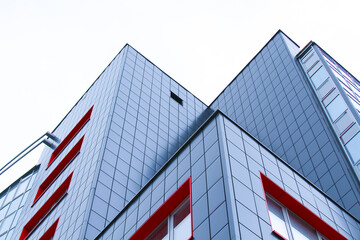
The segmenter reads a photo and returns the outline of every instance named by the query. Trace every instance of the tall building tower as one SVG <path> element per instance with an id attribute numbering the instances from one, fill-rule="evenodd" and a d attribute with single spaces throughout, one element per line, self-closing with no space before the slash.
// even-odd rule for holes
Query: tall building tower
<path id="1" fill-rule="evenodd" d="M 359 150 L 360 142 L 359 114 L 360 104 L 360 82 L 356 79 L 319 47 L 315 43 L 311 42 L 302 50 L 290 39 L 283 33 L 279 31 L 224 90 L 210 106 L 214 109 L 219 109 L 227 115 L 280 157 L 326 193 L 333 199 L 360 220 L 360 154 Z"/>
<path id="2" fill-rule="evenodd" d="M 55 149 L 45 149 L 37 165 L 31 173 L 31 182 L 24 187 L 19 183 L 30 182 L 29 173 L 0 194 L 0 239 L 110 239 L 153 240 L 157 239 L 176 240 L 203 239 L 347 239 L 360 240 L 359 185 L 359 162 L 357 144 L 359 133 L 359 108 L 352 103 L 359 100 L 358 81 L 315 44 L 311 43 L 302 50 L 284 34 L 280 30 L 229 85 L 209 107 L 202 102 L 130 46 L 126 45 L 64 118 L 52 133 L 62 140 Z M 14 189 L 21 189 L 18 196 Z"/>
<path id="3" fill-rule="evenodd" d="M 56 223 L 58 235 L 66 239 L 93 239 L 119 212 L 153 176 L 198 127 L 207 106 L 128 45 L 126 45 L 60 123 L 52 133 L 63 140 L 54 151 L 45 150 L 39 161 L 41 165 L 33 188 L 24 207 L 23 213 L 15 230 L 15 238 L 26 239 L 28 236 L 37 240 L 52 224 Z"/>

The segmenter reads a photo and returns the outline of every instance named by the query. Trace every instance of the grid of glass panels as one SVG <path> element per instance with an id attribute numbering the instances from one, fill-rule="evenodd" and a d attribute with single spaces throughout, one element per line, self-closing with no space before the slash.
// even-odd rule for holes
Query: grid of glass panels
<path id="1" fill-rule="evenodd" d="M 95 189 L 95 194 L 91 208 L 88 226 L 86 232 L 86 238 L 91 239 L 102 230 L 106 223 L 112 220 L 119 212 L 154 175 L 174 153 L 203 122 L 208 114 L 207 106 L 134 49 L 129 46 L 126 57 L 122 74 L 119 79 L 119 85 L 111 118 L 109 131 L 106 137 L 105 148 Z M 183 101 L 174 100 L 174 94 Z"/>
<path id="2" fill-rule="evenodd" d="M 84 239 L 83 235 L 86 227 L 88 212 L 93 194 L 93 185 L 97 175 L 100 156 L 103 146 L 107 124 L 109 120 L 110 111 L 114 101 L 114 94 L 117 88 L 119 77 L 123 68 L 123 60 L 127 47 L 126 45 L 123 50 L 119 53 L 93 84 L 85 93 L 59 124 L 53 132 L 59 139 L 64 139 L 90 108 L 94 105 L 90 121 L 85 125 L 53 163 L 47 170 L 47 165 L 52 154 L 52 150 L 48 148 L 44 149 L 39 161 L 41 165 L 34 183 L 34 189 L 29 192 L 29 197 L 24 206 L 24 210 L 14 231 L 14 238 L 19 238 L 21 231 L 24 226 L 30 219 L 58 188 L 70 174 L 74 171 L 71 183 L 67 195 L 36 229 L 32 234 L 30 238 L 39 239 L 60 216 L 54 238 L 57 239 Z M 85 134 L 81 150 L 79 154 L 49 188 L 33 207 L 31 206 L 39 186 L 58 164 Z"/>
<path id="3" fill-rule="evenodd" d="M 260 177 L 259 171 L 264 174 L 280 187 L 341 234 L 348 239 L 357 239 L 360 235 L 360 223 L 343 210 L 319 190 L 307 181 L 299 174 L 281 160 L 275 156 L 245 132 L 225 117 L 224 118 L 226 141 L 225 149 L 228 149 L 228 160 L 232 177 L 231 181 L 234 191 L 234 196 L 236 203 L 236 211 L 239 224 L 239 231 L 241 235 L 241 239 L 252 239 L 256 240 L 265 239 L 279 239 L 273 235 L 265 202 L 265 196 Z"/>
<path id="4" fill-rule="evenodd" d="M 353 175 L 348 173 L 347 157 L 338 146 L 338 139 L 334 137 L 333 132 L 311 87 L 295 60 L 289 48 L 295 47 L 295 43 L 289 47 L 290 41 L 284 41 L 285 35 L 279 32 L 261 50 L 225 89 L 211 105 L 212 109 L 219 109 L 275 153 L 287 162 L 308 179 L 319 187 L 337 202 L 355 215 L 360 219 L 360 197 L 358 180 Z"/>
<path id="5" fill-rule="evenodd" d="M 360 115 L 360 82 L 356 79 L 330 57 L 325 53 L 322 50 L 321 52 L 325 58 L 327 63 L 329 64 L 330 68 L 349 97 L 350 100 L 357 111 Z"/>
<path id="6" fill-rule="evenodd" d="M 22 210 L 28 195 L 32 187 L 35 178 L 38 171 L 38 167 L 33 168 L 33 169 L 23 176 L 8 188 L 3 191 L 0 195 L 0 239 L 3 240 L 7 239 L 11 239 L 13 234 L 14 229 L 17 224 Z"/>
<path id="7" fill-rule="evenodd" d="M 172 158 L 150 183 L 146 185 L 146 189 L 140 192 L 135 199 L 130 202 L 107 230 L 103 232 L 101 239 L 129 239 L 133 234 L 170 196 L 191 176 L 192 186 L 193 239 L 230 239 L 230 231 L 224 187 L 225 180 L 222 173 L 222 167 L 220 153 L 220 142 L 218 138 L 218 131 L 216 121 L 214 118 L 199 132 Z"/>
<path id="8" fill-rule="evenodd" d="M 266 206 L 265 197 L 260 178 L 259 170 L 265 174 L 299 201 L 348 239 L 355 240 L 360 236 L 360 223 L 328 198 L 320 191 L 282 161 L 277 158 L 227 118 L 220 114 L 207 122 L 203 129 L 188 141 L 183 149 L 179 151 L 178 155 L 173 157 L 148 185 L 133 199 L 107 228 L 100 234 L 98 239 L 105 240 L 115 239 L 126 240 L 145 222 L 188 177 L 192 177 L 193 222 L 194 239 L 249 239 L 253 240 L 270 239 L 278 239 L 272 232 Z"/>

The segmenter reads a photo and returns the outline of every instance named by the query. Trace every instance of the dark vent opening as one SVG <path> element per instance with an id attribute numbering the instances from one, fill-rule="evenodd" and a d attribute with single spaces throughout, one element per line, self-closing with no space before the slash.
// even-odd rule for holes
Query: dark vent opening
<path id="1" fill-rule="evenodd" d="M 181 98 L 171 91 L 171 98 L 173 99 L 181 105 L 183 105 L 183 100 Z"/>

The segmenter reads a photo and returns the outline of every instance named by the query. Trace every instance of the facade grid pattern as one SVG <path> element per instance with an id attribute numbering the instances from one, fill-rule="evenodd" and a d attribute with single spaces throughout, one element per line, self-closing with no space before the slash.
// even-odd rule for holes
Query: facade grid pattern
<path id="1" fill-rule="evenodd" d="M 288 37 L 281 33 L 273 37 L 266 45 L 209 107 L 219 109 L 255 137 L 266 146 L 300 172 L 308 179 L 319 187 L 342 206 L 356 216 L 360 217 L 360 203 L 359 182 L 353 174 L 349 174 L 351 168 L 347 159 L 338 142 L 325 115 L 305 78 L 298 69 L 293 55 L 289 49 L 296 47 L 294 43 L 289 47 L 290 42 L 283 39 Z"/>
<path id="2" fill-rule="evenodd" d="M 38 173 L 31 178 L 32 183 L 24 191 L 21 210 L 10 228 L 2 228 L 8 220 L 7 207 L 16 203 L 17 199 L 8 201 L 11 191 L 0 194 L 0 239 L 8 239 L 10 231 L 14 233 L 13 238 L 18 239 L 23 228 L 49 199 L 69 175 L 73 174 L 66 193 L 58 204 L 32 230 L 28 239 L 38 239 L 51 229 L 54 239 L 129 239 L 165 202 L 181 185 L 191 177 L 192 230 L 194 239 L 278 239 L 271 226 L 260 175 L 263 174 L 321 219 L 349 240 L 360 239 L 360 183 L 351 170 L 349 159 L 341 147 L 332 127 L 298 61 L 299 47 L 283 33 L 279 31 L 209 106 L 205 104 L 129 45 L 125 46 L 53 131 L 54 135 L 63 140 L 91 108 L 91 118 L 69 142 L 48 167 L 49 160 L 53 153 L 51 149 L 45 149 L 40 158 Z M 47 179 L 53 179 L 38 200 L 33 204 L 39 186 Z M 71 160 L 65 158 L 79 141 L 83 141 L 78 154 Z M 67 162 L 59 171 L 58 163 Z"/>
<path id="3" fill-rule="evenodd" d="M 265 197 L 260 178 L 259 171 L 265 174 L 278 185 L 348 239 L 357 239 L 360 235 L 360 223 L 327 197 L 317 188 L 306 180 L 286 163 L 279 159 L 230 120 L 219 113 L 206 123 L 164 167 L 118 215 L 96 239 L 128 239 L 166 200 L 188 177 L 192 175 L 193 228 L 194 232 L 193 239 L 278 239 L 272 232 L 265 202 Z M 231 211 L 230 207 L 232 199 L 236 204 L 234 219 L 230 217 Z M 226 175 L 226 166 L 230 166 L 230 180 Z M 225 154 L 220 149 L 228 149 Z M 221 142 L 220 138 L 227 139 Z"/>

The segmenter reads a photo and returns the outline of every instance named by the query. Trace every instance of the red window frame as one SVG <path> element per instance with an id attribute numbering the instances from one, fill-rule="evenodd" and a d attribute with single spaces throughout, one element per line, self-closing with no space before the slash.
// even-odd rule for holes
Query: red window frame
<path id="1" fill-rule="evenodd" d="M 41 240 L 47 240 L 52 239 L 52 238 L 55 234 L 56 230 L 60 217 L 50 226 L 50 228 L 38 239 Z"/>
<path id="2" fill-rule="evenodd" d="M 33 206 L 44 193 L 53 183 L 57 178 L 67 167 L 80 152 L 81 147 L 83 142 L 84 136 L 75 144 L 75 145 L 56 167 L 43 182 L 39 187 L 32 205 Z"/>
<path id="3" fill-rule="evenodd" d="M 48 168 L 66 147 L 77 134 L 85 125 L 90 119 L 92 111 L 94 106 L 92 106 L 79 122 L 76 125 L 65 138 L 58 146 L 53 152 L 50 158 L 47 168 Z"/>
<path id="4" fill-rule="evenodd" d="M 260 175 L 266 202 L 266 193 L 270 195 L 287 208 L 320 233 L 326 238 L 331 239 L 345 240 L 347 239 L 329 225 L 319 217 L 307 208 L 275 183 L 260 171 Z M 271 230 L 276 233 L 274 229 Z"/>
<path id="5" fill-rule="evenodd" d="M 144 239 L 150 235 L 183 201 L 188 197 L 190 197 L 190 203 L 191 225 L 191 235 L 190 240 L 193 236 L 193 230 L 192 207 L 192 199 L 191 180 L 191 176 L 164 202 L 149 218 L 128 240 L 133 240 Z"/>
<path id="6" fill-rule="evenodd" d="M 66 195 L 70 185 L 73 174 L 73 171 L 67 178 L 59 187 L 50 197 L 44 204 L 34 215 L 25 225 L 20 236 L 19 240 L 24 240 L 28 238 L 44 220 Z"/>

